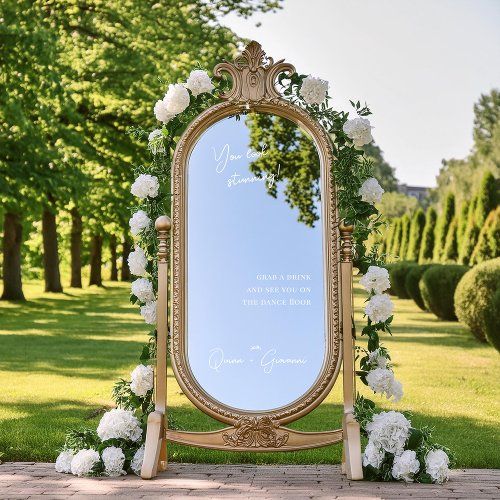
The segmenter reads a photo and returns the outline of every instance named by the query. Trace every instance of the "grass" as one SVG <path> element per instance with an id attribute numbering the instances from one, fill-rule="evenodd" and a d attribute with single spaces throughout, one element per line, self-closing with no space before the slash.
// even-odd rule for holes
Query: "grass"
<path id="1" fill-rule="evenodd" d="M 135 308 L 128 303 L 128 284 L 106 283 L 106 289 L 91 288 L 83 290 L 69 289 L 63 294 L 44 294 L 40 282 L 29 282 L 25 290 L 28 300 L 25 304 L 0 302 L 0 451 L 3 460 L 54 460 L 68 428 L 84 425 L 95 427 L 103 411 L 112 405 L 110 390 L 117 378 L 126 378 L 136 364 L 147 330 Z M 454 450 L 459 467 L 500 467 L 498 428 L 500 367 L 498 354 L 491 346 L 480 344 L 458 323 L 438 321 L 433 315 L 420 311 L 412 301 L 395 299 L 396 310 L 394 336 L 384 339 L 395 362 L 396 377 L 404 383 L 405 397 L 397 406 L 371 395 L 381 408 L 410 411 L 413 424 L 433 426 L 436 440 Z M 341 454 L 341 445 L 299 452 L 254 454 L 213 451 L 169 444 L 170 460 L 188 462 L 339 463 Z M 196 409 L 181 392 L 170 370 L 168 392 L 172 415 L 180 428 L 203 431 L 216 429 L 222 426 Z M 341 386 L 339 378 L 330 396 L 316 409 L 291 427 L 303 430 L 325 430 L 339 428 L 341 415 Z M 361 320 L 361 307 L 365 294 L 356 286 L 357 320 Z M 369 391 L 359 383 L 360 392 L 370 397 Z"/>

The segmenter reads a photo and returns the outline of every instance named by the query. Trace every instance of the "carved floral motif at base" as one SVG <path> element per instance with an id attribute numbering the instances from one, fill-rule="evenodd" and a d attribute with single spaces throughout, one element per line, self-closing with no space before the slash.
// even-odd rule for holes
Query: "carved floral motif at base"
<path id="1" fill-rule="evenodd" d="M 224 433 L 222 437 L 226 445 L 235 447 L 250 448 L 252 447 L 277 448 L 281 447 L 287 443 L 289 437 L 288 433 L 279 430 L 279 423 L 273 420 L 268 416 L 262 417 L 245 417 L 237 421 L 235 425 L 235 431 L 232 433 Z"/>

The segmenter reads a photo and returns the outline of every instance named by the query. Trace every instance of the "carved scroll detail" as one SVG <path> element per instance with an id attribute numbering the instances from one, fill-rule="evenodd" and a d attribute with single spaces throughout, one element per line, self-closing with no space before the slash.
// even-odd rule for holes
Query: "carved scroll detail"
<path id="1" fill-rule="evenodd" d="M 262 417 L 244 417 L 238 420 L 234 425 L 235 431 L 231 433 L 225 433 L 221 435 L 227 446 L 248 448 L 252 447 L 277 448 L 281 447 L 287 443 L 289 436 L 288 432 L 279 432 L 279 422 L 273 420 L 267 415 Z"/>
<path id="2" fill-rule="evenodd" d="M 239 56 L 231 63 L 226 61 L 215 66 L 214 71 L 214 77 L 221 78 L 224 72 L 228 73 L 232 80 L 232 88 L 227 92 L 221 95 L 222 99 L 233 101 L 256 102 L 280 97 L 280 93 L 275 88 L 276 79 L 280 73 L 285 73 L 289 76 L 295 73 L 295 67 L 292 65 L 281 60 L 274 62 L 273 58 L 267 56 L 258 42 L 252 40 Z"/>

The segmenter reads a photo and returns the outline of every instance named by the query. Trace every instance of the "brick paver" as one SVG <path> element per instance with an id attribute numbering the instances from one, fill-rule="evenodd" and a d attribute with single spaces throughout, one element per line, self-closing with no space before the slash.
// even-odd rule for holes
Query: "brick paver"
<path id="1" fill-rule="evenodd" d="M 0 499 L 50 498 L 83 498 L 105 496 L 127 496 L 133 498 L 188 498 L 195 497 L 228 499 L 233 498 L 284 498 L 288 500 L 312 498 L 377 499 L 405 498 L 410 499 L 500 499 L 500 471 L 483 469 L 455 470 L 449 482 L 442 486 L 417 484 L 357 482 L 349 481 L 341 474 L 338 466 L 324 465 L 293 465 L 281 466 L 190 464 L 170 464 L 168 470 L 153 480 L 145 481 L 131 475 L 114 478 L 80 478 L 55 472 L 53 463 L 6 463 L 0 465 Z"/>

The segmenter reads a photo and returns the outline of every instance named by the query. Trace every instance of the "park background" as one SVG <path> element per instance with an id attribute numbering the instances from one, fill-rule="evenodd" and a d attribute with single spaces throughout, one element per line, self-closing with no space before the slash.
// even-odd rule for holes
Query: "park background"
<path id="1" fill-rule="evenodd" d="M 386 342 L 394 356 L 396 375 L 404 384 L 405 396 L 396 409 L 409 410 L 415 423 L 435 427 L 435 439 L 454 450 L 459 467 L 498 467 L 498 354 L 494 348 L 500 308 L 498 179 L 500 172 L 500 114 L 498 33 L 494 29 L 500 10 L 495 2 L 424 2 L 416 8 L 409 2 L 353 2 L 349 8 L 338 2 L 313 2 L 303 14 L 302 2 L 248 1 L 79 2 L 3 1 L 0 26 L 2 61 L 0 108 L 0 230 L 2 234 L 2 275 L 0 380 L 3 388 L 0 398 L 0 460 L 53 460 L 68 428 L 94 424 L 111 404 L 110 390 L 116 378 L 128 378 L 148 330 L 128 301 L 130 273 L 125 261 L 134 244 L 128 228 L 134 167 L 149 160 L 147 150 L 129 132 L 132 125 L 155 126 L 152 107 L 169 82 L 183 81 L 195 65 L 209 70 L 223 58 L 232 59 L 247 37 L 259 39 L 270 55 L 288 59 L 302 72 L 329 79 L 331 95 L 340 108 L 348 108 L 348 98 L 366 99 L 372 107 L 375 143 L 364 147 L 374 162 L 375 174 L 386 191 L 379 208 L 391 224 L 371 242 L 389 256 L 396 312 L 393 336 Z M 189 461 L 339 462 L 340 447 L 288 454 L 243 455 L 175 447 L 171 459 Z M 218 424 L 193 409 L 169 373 L 169 393 L 173 425 L 194 430 L 214 429 Z M 296 426 L 308 430 L 325 430 L 341 423 L 339 383 L 330 397 Z M 485 317 L 479 327 L 469 320 L 478 314 L 476 307 L 456 307 L 457 300 L 468 305 L 471 292 Z M 356 294 L 357 318 L 361 319 L 362 295 Z M 395 404 L 381 402 L 384 408 L 395 409 Z"/>

